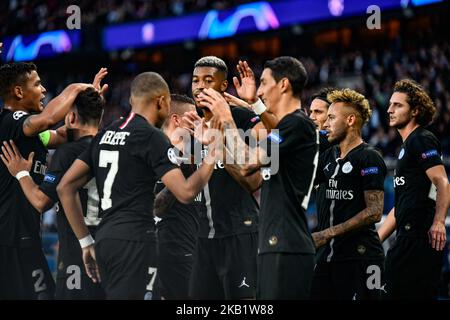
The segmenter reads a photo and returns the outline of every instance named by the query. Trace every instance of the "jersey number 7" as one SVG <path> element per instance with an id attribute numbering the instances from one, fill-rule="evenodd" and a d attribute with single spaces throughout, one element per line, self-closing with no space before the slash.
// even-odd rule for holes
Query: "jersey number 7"
<path id="1" fill-rule="evenodd" d="M 106 210 L 112 207 L 111 192 L 112 188 L 116 175 L 118 171 L 119 151 L 100 150 L 99 159 L 99 167 L 107 168 L 108 164 L 111 164 L 110 168 L 105 179 L 103 189 L 103 196 L 101 199 L 101 206 L 102 210 Z"/>

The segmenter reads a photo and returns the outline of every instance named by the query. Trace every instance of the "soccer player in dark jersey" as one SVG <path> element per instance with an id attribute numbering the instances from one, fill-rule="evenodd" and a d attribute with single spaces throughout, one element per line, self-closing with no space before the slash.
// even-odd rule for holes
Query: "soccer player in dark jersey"
<path id="1" fill-rule="evenodd" d="M 328 140 L 328 132 L 323 127 L 327 117 L 328 109 L 331 103 L 327 100 L 327 94 L 338 89 L 331 87 L 327 87 L 321 89 L 312 95 L 309 111 L 309 117 L 316 125 L 319 131 L 319 153 L 321 154 L 326 150 L 331 147 L 331 143 Z M 325 203 L 326 183 L 321 183 L 314 186 L 315 196 L 315 200 L 317 211 L 317 227 L 313 230 L 324 230 L 330 226 L 329 217 L 327 214 L 328 208 Z M 316 249 L 316 261 L 322 259 L 327 247 L 323 246 Z"/>
<path id="2" fill-rule="evenodd" d="M 331 87 L 327 87 L 321 89 L 317 92 L 313 94 L 311 98 L 310 111 L 309 117 L 316 125 L 319 130 L 320 136 L 320 151 L 321 153 L 327 149 L 331 146 L 327 138 L 327 131 L 322 127 L 327 119 L 327 114 L 330 103 L 327 99 L 327 95 L 331 92 L 338 89 Z"/>
<path id="3" fill-rule="evenodd" d="M 235 148 L 231 144 L 229 152 L 239 159 L 243 152 L 246 159 L 244 166 L 237 163 L 243 175 L 253 174 L 263 168 L 263 176 L 259 174 L 259 185 L 262 185 L 261 196 L 261 204 L 259 226 L 257 299 L 309 299 L 314 265 L 314 244 L 309 231 L 305 214 L 312 188 L 318 160 L 318 133 L 314 124 L 301 109 L 300 96 L 307 79 L 306 70 L 298 60 L 292 57 L 279 57 L 265 63 L 257 95 L 267 108 L 279 121 L 266 140 L 262 140 L 257 148 Z M 240 138 L 226 101 L 215 91 L 206 88 L 200 97 L 202 105 L 209 108 L 216 117 L 221 121 L 224 128 L 227 142 Z M 273 164 L 278 161 L 279 166 L 278 170 L 264 167 L 269 161 Z M 256 163 L 251 163 L 249 159 L 257 159 Z"/>
<path id="4" fill-rule="evenodd" d="M 154 215 L 162 219 L 157 223 L 158 241 L 158 269 L 157 286 L 161 300 L 189 299 L 189 280 L 191 275 L 199 225 L 199 218 L 202 194 L 198 195 L 192 203 L 184 204 L 178 201 L 172 196 L 167 196 L 167 188 L 159 181 L 155 187 L 155 194 Z M 191 149 L 184 153 L 184 139 L 178 139 L 185 134 L 182 124 L 182 117 L 187 112 L 196 112 L 195 103 L 193 99 L 183 95 L 172 94 L 169 114 L 163 125 L 162 129 L 176 149 L 183 151 L 182 156 L 190 153 Z M 197 168 L 195 164 L 188 160 L 180 163 L 180 168 L 187 179 Z"/>
<path id="5" fill-rule="evenodd" d="M 35 64 L 20 62 L 0 65 L 0 96 L 5 104 L 0 113 L 0 142 L 14 140 L 20 153 L 28 158 L 31 152 L 35 152 L 30 172 L 23 172 L 15 177 L 19 179 L 25 175 L 30 175 L 36 184 L 40 184 L 45 174 L 46 166 L 47 145 L 55 145 L 60 138 L 54 131 L 46 131 L 51 127 L 62 120 L 72 105 L 78 93 L 90 86 L 86 84 L 72 84 L 65 88 L 61 94 L 49 102 L 44 110 L 43 101 L 46 91 L 42 85 Z M 2 161 L 0 167 L 0 299 L 43 299 L 53 297 L 54 284 L 49 271 L 47 263 L 41 248 L 40 231 L 40 215 L 27 200 L 17 180 L 10 175 Z"/>
<path id="6" fill-rule="evenodd" d="M 35 184 L 31 177 L 25 176 L 18 181 L 27 199 L 39 213 L 43 213 L 59 201 L 56 191 L 56 187 L 62 177 L 76 159 L 89 145 L 93 137 L 97 134 L 104 103 L 99 93 L 94 88 L 88 88 L 77 96 L 73 107 L 65 118 L 65 123 L 69 141 L 57 149 L 54 154 L 43 181 L 40 185 Z M 55 299 L 101 299 L 105 296 L 99 284 L 94 284 L 86 274 L 81 254 L 81 248 L 68 222 L 62 207 L 57 204 L 57 225 L 59 242 Z M 98 195 L 94 180 L 91 180 L 86 186 L 79 190 L 85 221 L 89 228 L 90 233 L 94 235 L 96 227 L 100 221 L 98 217 Z M 1 158 L 13 177 L 23 170 L 29 171 L 32 163 L 31 155 L 28 160 L 23 159 L 12 141 L 10 145 L 5 142 L 6 153 Z"/>
<path id="7" fill-rule="evenodd" d="M 344 89 L 330 92 L 327 99 L 331 102 L 324 127 L 328 132 L 329 143 L 338 143 L 321 154 L 317 175 L 317 182 L 326 184 L 325 199 L 320 199 L 328 209 L 326 213 L 330 220 L 328 228 L 312 233 L 317 248 L 327 245 L 326 251 L 316 265 L 312 293 L 312 299 L 380 299 L 380 293 L 384 260 L 384 254 L 381 243 L 375 228 L 375 223 L 381 220 L 383 210 L 384 180 L 386 173 L 386 166 L 380 154 L 364 142 L 361 136 L 361 128 L 370 119 L 371 111 L 367 98 L 351 89 Z"/>
<path id="8" fill-rule="evenodd" d="M 175 163 L 175 153 L 166 136 L 156 127 L 160 127 L 168 115 L 170 100 L 169 86 L 159 74 L 152 72 L 146 72 L 139 75 L 132 81 L 130 101 L 132 108 L 130 113 L 126 119 L 117 120 L 95 137 L 89 147 L 74 163 L 64 176 L 57 188 L 58 194 L 72 228 L 79 241 L 83 251 L 83 258 L 88 275 L 96 282 L 100 277 L 108 299 L 152 299 L 154 282 L 157 274 L 157 248 L 155 228 L 153 217 L 154 188 L 157 180 L 161 180 L 180 202 L 187 203 L 193 201 L 210 177 L 214 167 L 215 157 L 221 154 L 212 152 L 205 158 L 200 168 L 186 180 L 183 174 Z M 100 200 L 100 216 L 102 220 L 97 229 L 95 246 L 84 221 L 79 200 L 75 197 L 77 190 L 87 183 L 93 175 L 95 177 Z"/>
<path id="9" fill-rule="evenodd" d="M 395 229 L 397 238 L 394 244 L 387 253 L 386 262 L 386 298 L 391 299 L 429 299 L 436 298 L 438 291 L 438 285 L 443 259 L 443 249 L 446 243 L 445 219 L 447 214 L 449 197 L 449 183 L 441 157 L 442 153 L 440 142 L 431 132 L 424 128 L 431 122 L 436 111 L 434 103 L 422 87 L 412 80 L 407 79 L 398 81 L 395 85 L 388 110 L 390 126 L 397 129 L 403 141 L 403 145 L 399 153 L 394 176 L 395 198 L 395 206 L 390 212 L 379 230 L 380 237 L 383 242 Z"/>
<path id="10" fill-rule="evenodd" d="M 199 233 L 190 288 L 190 296 L 195 299 L 250 299 L 255 297 L 256 287 L 257 228 L 258 224 L 258 205 L 252 194 L 258 187 L 258 174 L 248 177 L 243 177 L 232 167 L 222 161 L 218 161 L 213 174 L 203 191 L 205 207 L 201 214 L 199 221 Z M 204 112 L 204 120 L 208 123 L 213 115 L 210 109 L 203 105 L 199 97 L 203 91 L 209 88 L 222 96 L 228 85 L 227 77 L 228 69 L 224 61 L 214 56 L 200 58 L 195 64 L 192 77 L 192 94 L 197 105 Z M 249 136 L 256 137 L 259 129 L 264 127 L 255 113 L 245 108 L 239 107 L 231 107 L 227 106 L 238 128 L 244 130 Z"/>

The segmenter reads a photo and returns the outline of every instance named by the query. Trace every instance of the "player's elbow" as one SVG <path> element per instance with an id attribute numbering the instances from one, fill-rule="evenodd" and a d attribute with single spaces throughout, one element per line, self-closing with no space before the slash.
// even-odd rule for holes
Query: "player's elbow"
<path id="1" fill-rule="evenodd" d="M 51 208 L 53 204 L 47 197 L 40 197 L 37 201 L 35 207 L 36 210 L 41 214 L 45 212 Z"/>
<path id="2" fill-rule="evenodd" d="M 192 188 L 187 188 L 185 189 L 177 195 L 176 196 L 177 200 L 183 204 L 188 204 L 192 202 L 195 198 L 197 194 L 196 193 Z"/>
<path id="3" fill-rule="evenodd" d="M 65 181 L 64 182 L 64 178 L 58 185 L 56 189 L 57 193 L 60 199 L 61 198 L 66 196 L 70 193 L 71 189 L 70 184 Z"/>
<path id="4" fill-rule="evenodd" d="M 183 204 L 188 204 L 192 202 L 196 196 L 191 193 L 189 192 L 190 193 L 179 195 L 181 196 L 177 196 L 177 200 Z"/>

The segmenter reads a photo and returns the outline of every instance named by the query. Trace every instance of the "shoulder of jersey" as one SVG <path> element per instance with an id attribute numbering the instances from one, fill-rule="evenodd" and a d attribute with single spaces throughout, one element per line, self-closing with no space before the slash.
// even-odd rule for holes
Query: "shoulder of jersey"
<path id="1" fill-rule="evenodd" d="M 0 117 L 11 118 L 16 121 L 21 119 L 24 116 L 30 114 L 24 111 L 17 111 L 13 112 L 5 109 L 0 112 Z"/>
<path id="2" fill-rule="evenodd" d="M 298 112 L 292 113 L 286 116 L 283 120 L 289 121 L 291 123 L 304 129 L 311 130 L 315 132 L 316 130 L 316 126 L 312 120 L 301 110 Z"/>

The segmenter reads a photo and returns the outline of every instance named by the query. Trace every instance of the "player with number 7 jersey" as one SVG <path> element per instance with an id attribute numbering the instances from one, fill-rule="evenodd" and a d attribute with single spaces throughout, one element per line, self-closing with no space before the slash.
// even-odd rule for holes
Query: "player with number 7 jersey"
<path id="1" fill-rule="evenodd" d="M 157 242 L 153 217 L 154 185 L 160 179 L 181 203 L 187 203 L 192 201 L 210 178 L 214 167 L 214 159 L 210 159 L 195 173 L 186 180 L 177 164 L 171 162 L 173 149 L 166 136 L 156 127 L 161 125 L 167 116 L 170 102 L 170 91 L 165 81 L 158 73 L 147 72 L 139 75 L 133 80 L 131 87 L 131 100 L 132 109 L 128 117 L 114 122 L 94 138 L 89 148 L 75 162 L 63 178 L 58 188 L 58 193 L 73 229 L 83 247 L 84 261 L 88 273 L 94 281 L 101 280 L 108 299 L 152 299 L 155 280 L 157 273 Z M 77 200 L 73 197 L 74 191 L 94 176 L 100 199 L 100 216 L 102 220 L 97 231 L 95 243 L 95 251 L 86 226 L 82 219 Z"/>

